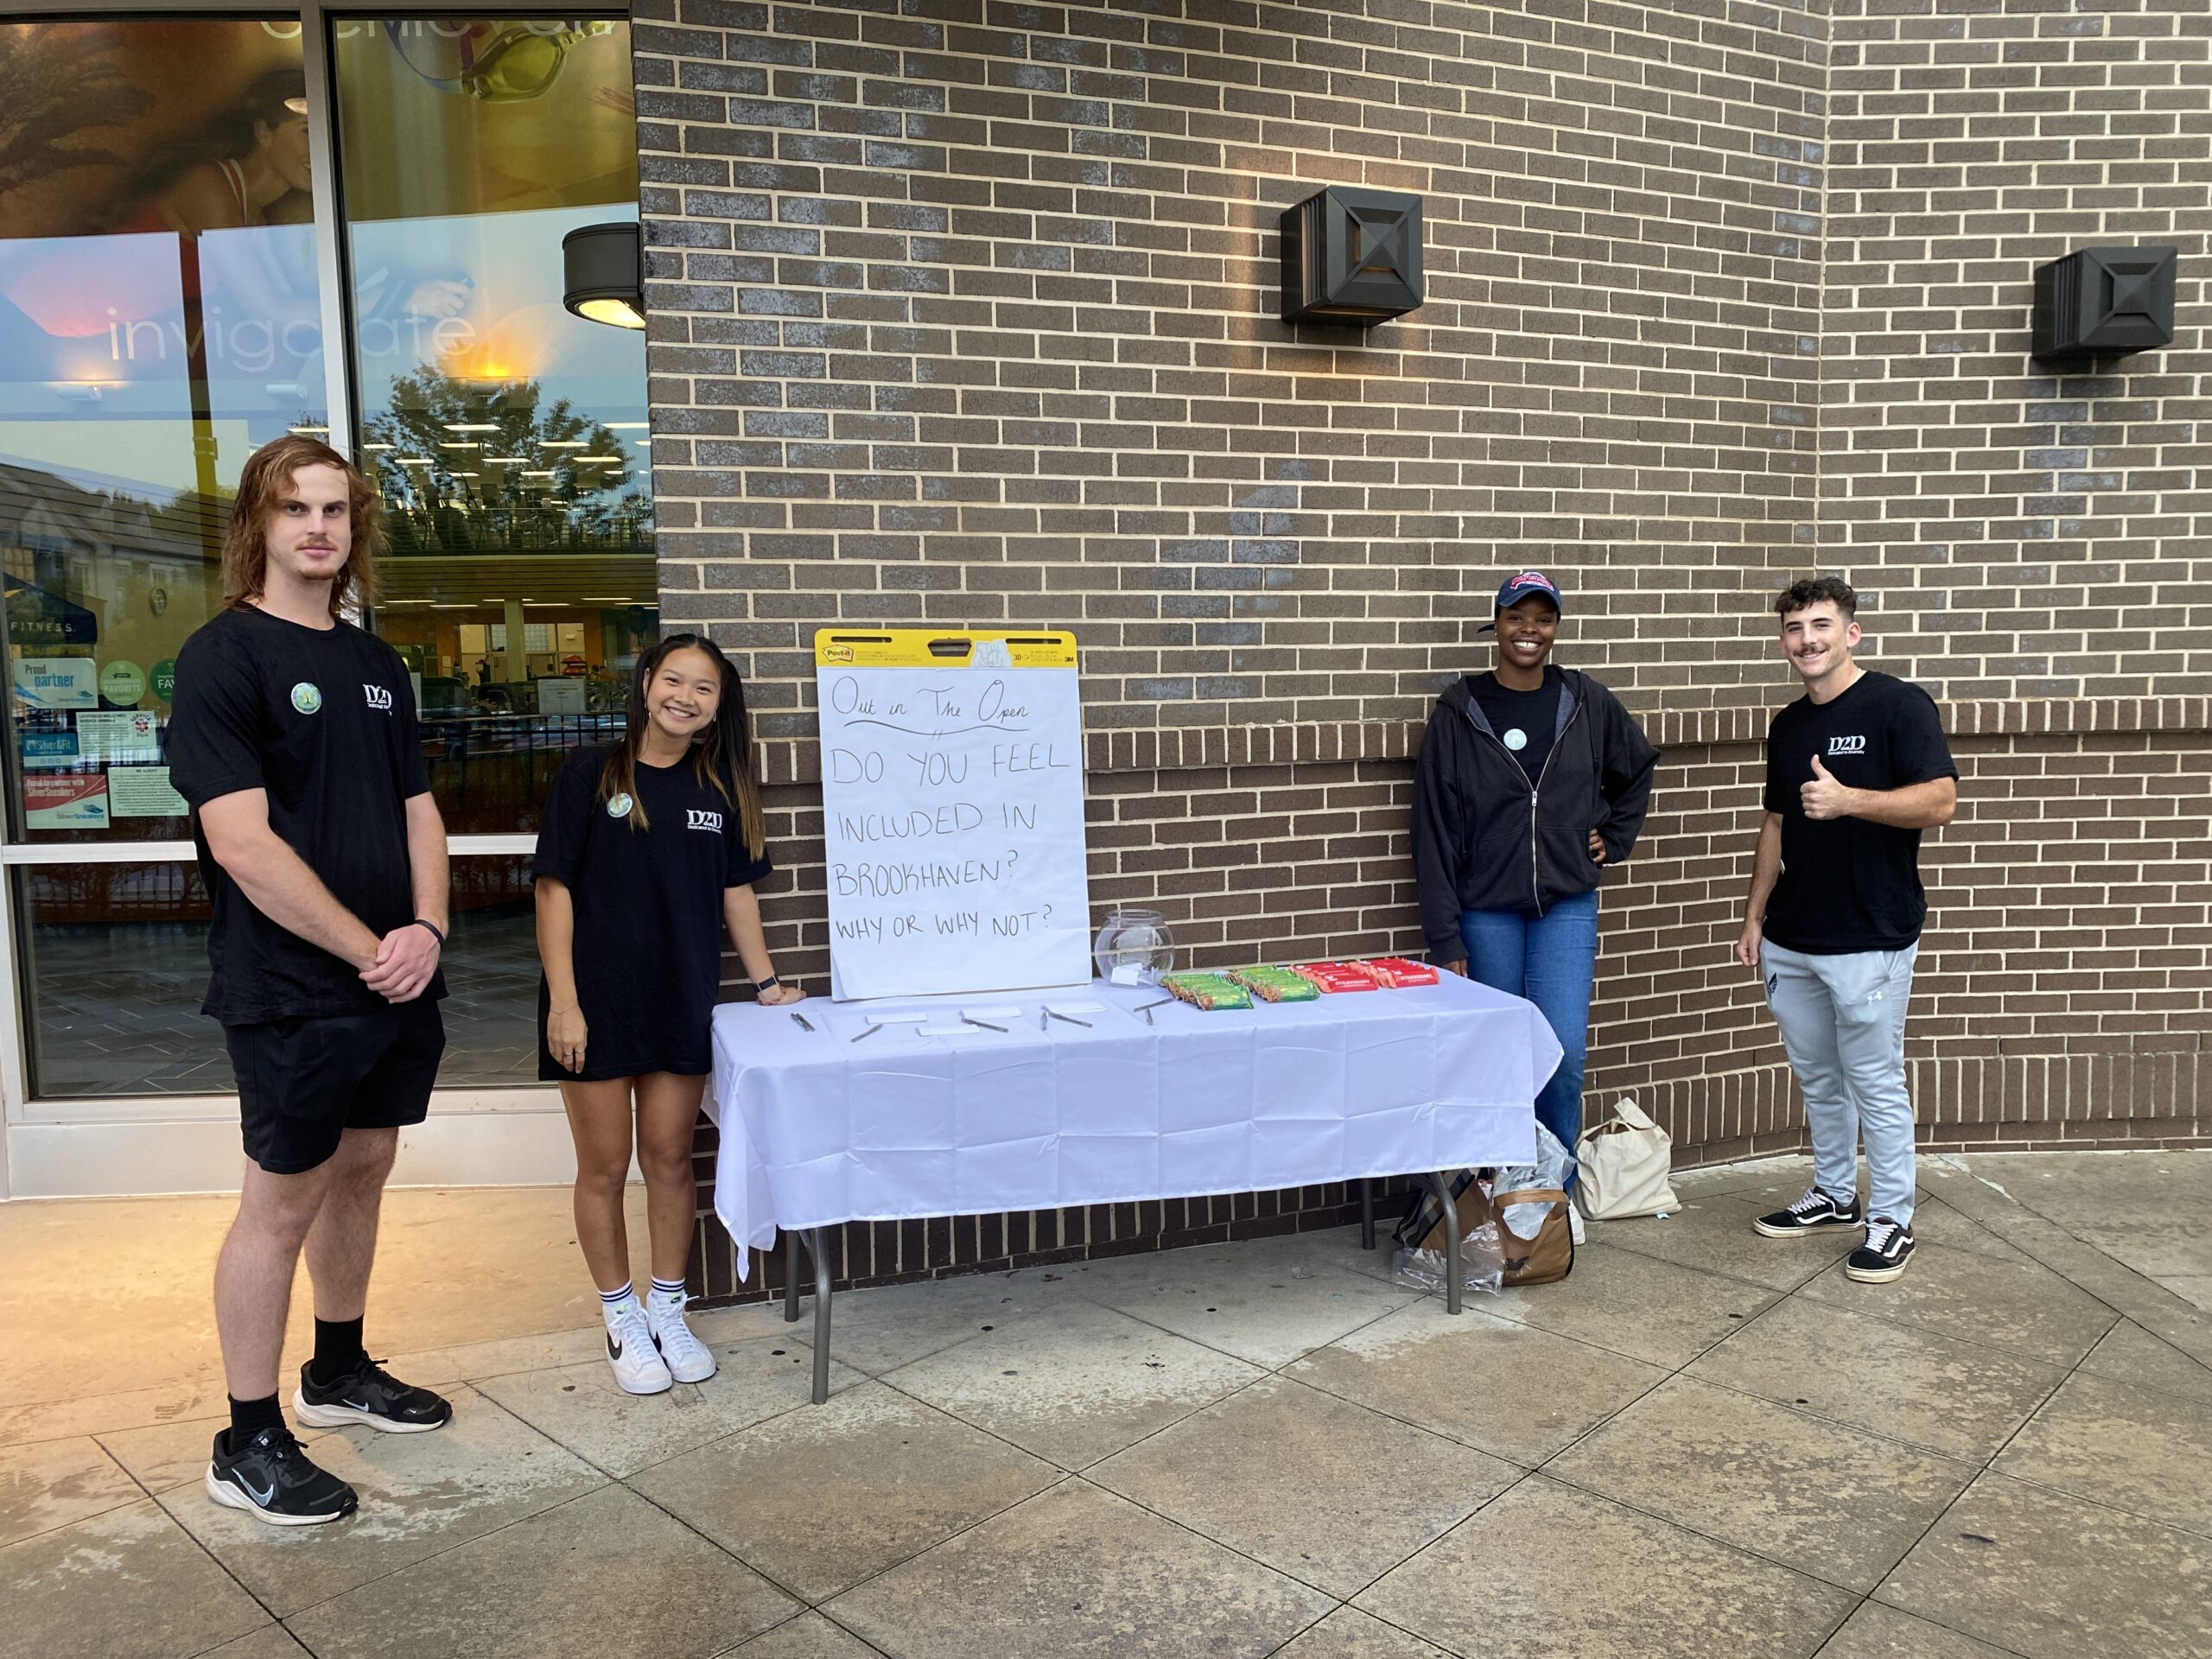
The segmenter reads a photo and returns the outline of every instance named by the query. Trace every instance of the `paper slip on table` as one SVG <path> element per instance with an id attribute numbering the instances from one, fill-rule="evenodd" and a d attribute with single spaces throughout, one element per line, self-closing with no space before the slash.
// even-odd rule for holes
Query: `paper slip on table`
<path id="1" fill-rule="evenodd" d="M 804 1238 L 817 1277 L 813 1401 L 827 1399 L 830 1320 L 830 1267 L 820 1230 L 851 1222 L 929 1218 L 1245 1192 L 1414 1173 L 1430 1179 L 1449 1210 L 1448 1173 L 1465 1167 L 1534 1160 L 1534 1100 L 1561 1057 L 1550 1027 L 1532 1004 L 1450 974 L 1434 986 L 1383 989 L 1236 1010 L 1199 1010 L 1147 985 L 837 1004 L 811 1000 L 791 1008 L 726 1003 L 714 1015 L 715 1074 L 706 1108 L 719 1127 L 715 1209 L 736 1246 L 739 1279 L 779 1230 Z M 1459 1252 L 1447 1250 L 1447 1308 L 1460 1312 Z M 787 1252 L 786 1319 L 798 1317 L 796 1249 Z"/>

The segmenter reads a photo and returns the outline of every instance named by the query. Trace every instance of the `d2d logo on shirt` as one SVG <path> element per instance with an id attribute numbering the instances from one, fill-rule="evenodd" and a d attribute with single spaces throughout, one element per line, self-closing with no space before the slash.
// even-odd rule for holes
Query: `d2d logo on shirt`
<path id="1" fill-rule="evenodd" d="M 722 830 L 723 818 L 720 812 L 698 809 L 688 809 L 687 813 L 687 829 L 704 830 L 719 834 Z"/>
<path id="2" fill-rule="evenodd" d="M 1866 753 L 1867 739 L 1862 735 L 1832 735 L 1829 740 L 1827 752 L 1829 756 L 1859 754 Z"/>
<path id="3" fill-rule="evenodd" d="M 367 706 L 371 709 L 389 713 L 394 709 L 393 695 L 390 688 L 365 682 L 363 687 Z"/>

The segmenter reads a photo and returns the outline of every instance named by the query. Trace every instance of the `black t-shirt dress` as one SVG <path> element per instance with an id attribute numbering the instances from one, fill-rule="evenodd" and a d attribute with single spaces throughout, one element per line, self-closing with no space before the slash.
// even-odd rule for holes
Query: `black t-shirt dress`
<path id="1" fill-rule="evenodd" d="M 734 804 L 700 777 L 688 759 L 671 768 L 637 766 L 633 803 L 598 799 L 599 779 L 611 750 L 604 747 L 578 750 L 565 762 L 549 791 L 538 836 L 534 874 L 563 882 L 571 894 L 574 916 L 572 957 L 579 1005 L 587 1026 L 585 1064 L 576 1073 L 556 1061 L 545 1042 L 550 991 L 540 976 L 537 1075 L 544 1081 L 613 1079 L 657 1071 L 702 1076 L 711 1070 L 710 1019 L 718 995 L 725 890 L 753 884 L 772 872 L 771 861 L 749 854 Z"/>

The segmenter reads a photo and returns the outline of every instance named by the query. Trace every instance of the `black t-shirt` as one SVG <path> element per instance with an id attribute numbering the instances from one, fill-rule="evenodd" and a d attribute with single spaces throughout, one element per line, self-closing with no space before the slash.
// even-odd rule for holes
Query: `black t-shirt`
<path id="1" fill-rule="evenodd" d="M 534 871 L 569 888 L 574 914 L 572 959 L 580 1008 L 587 1025 L 585 1078 L 627 1077 L 656 1071 L 703 1075 L 711 1065 L 710 1019 L 719 990 L 724 891 L 753 883 L 771 874 L 772 862 L 748 852 L 735 805 L 699 776 L 688 760 L 669 768 L 637 766 L 632 810 L 618 817 L 597 795 L 609 748 L 579 749 L 566 760 L 550 786 L 539 830 Z M 643 806 L 645 828 L 635 826 L 636 805 Z M 541 1011 L 550 1009 L 542 980 Z"/>
<path id="2" fill-rule="evenodd" d="M 1493 671 L 1469 677 L 1470 692 L 1497 736 L 1515 755 L 1533 785 L 1539 777 L 1554 740 L 1562 682 L 1558 670 L 1547 664 L 1541 686 L 1534 691 L 1516 691 L 1501 685 Z M 1515 733 L 1521 734 L 1516 747 Z"/>
<path id="3" fill-rule="evenodd" d="M 1781 815 L 1783 871 L 1769 901 L 1764 925 L 1766 937 L 1785 948 L 1817 955 L 1906 949 L 1918 938 L 1925 918 L 1926 900 L 1916 863 L 1922 832 L 1847 817 L 1815 822 L 1803 814 L 1800 787 L 1813 779 L 1814 756 L 1845 786 L 1884 791 L 1957 775 L 1933 700 L 1915 684 L 1871 670 L 1839 696 L 1822 705 L 1802 696 L 1775 716 L 1768 737 L 1764 807 Z"/>
<path id="4" fill-rule="evenodd" d="M 429 791 L 410 674 L 391 646 L 344 622 L 316 630 L 248 607 L 223 610 L 192 634 L 178 654 L 167 753 L 172 784 L 191 803 L 200 868 L 213 900 L 209 949 L 213 974 L 202 1011 L 228 1024 L 365 1012 L 387 1006 L 350 964 L 285 929 L 257 910 L 211 855 L 197 811 L 208 802 L 243 790 L 265 790 L 270 828 L 302 858 L 338 901 L 379 936 L 407 925 L 415 917 L 404 802 Z M 446 995 L 441 974 L 423 994 L 433 1000 Z"/>

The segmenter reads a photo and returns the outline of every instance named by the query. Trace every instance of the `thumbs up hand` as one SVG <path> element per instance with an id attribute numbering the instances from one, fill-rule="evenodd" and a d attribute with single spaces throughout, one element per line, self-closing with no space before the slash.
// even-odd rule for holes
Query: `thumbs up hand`
<path id="1" fill-rule="evenodd" d="M 1812 760 L 1814 778 L 1801 786 L 1801 805 L 1807 818 L 1817 821 L 1830 820 L 1851 815 L 1853 802 L 1857 792 L 1839 782 L 1827 770 L 1817 754 Z"/>

